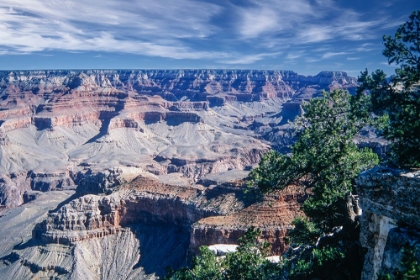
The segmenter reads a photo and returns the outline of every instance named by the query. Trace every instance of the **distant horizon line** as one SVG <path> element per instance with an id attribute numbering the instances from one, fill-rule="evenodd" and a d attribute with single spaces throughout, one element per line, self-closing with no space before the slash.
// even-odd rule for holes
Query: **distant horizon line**
<path id="1" fill-rule="evenodd" d="M 344 73 L 348 75 L 348 71 L 340 70 L 323 70 L 314 75 L 308 75 L 300 74 L 294 70 L 264 69 L 248 69 L 228 68 L 230 69 L 222 68 L 162 68 L 68 68 L 44 69 L 10 69 L 0 70 L 0 72 L 23 72 L 46 71 L 143 71 L 151 71 L 155 70 L 160 71 L 180 71 L 184 70 L 191 71 L 203 70 L 212 71 L 253 71 L 258 72 L 269 71 L 276 72 L 274 71 L 283 72 L 292 72 L 304 76 L 316 76 L 322 73 L 328 72 L 335 73 Z"/>

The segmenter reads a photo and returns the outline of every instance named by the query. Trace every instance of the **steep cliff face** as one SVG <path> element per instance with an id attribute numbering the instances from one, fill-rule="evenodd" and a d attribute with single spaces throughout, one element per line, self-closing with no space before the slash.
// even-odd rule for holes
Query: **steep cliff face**
<path id="1" fill-rule="evenodd" d="M 361 230 L 360 241 L 363 247 L 367 249 L 362 277 L 362 279 L 377 279 L 379 272 L 390 273 L 400 268 L 402 257 L 403 247 L 420 248 L 420 187 L 420 172 L 416 170 L 400 170 L 378 167 L 361 174 L 358 179 L 358 188 L 360 205 L 363 211 L 361 218 Z"/>
<path id="2" fill-rule="evenodd" d="M 272 254 L 281 254 L 285 249 L 283 238 L 293 218 L 299 214 L 303 194 L 297 189 L 267 197 L 262 203 L 248 206 L 240 187 L 246 174 L 259 160 L 262 153 L 272 148 L 286 151 L 293 138 L 289 122 L 302 112 L 300 101 L 319 95 L 321 91 L 339 88 L 353 90 L 357 85 L 355 79 L 342 72 L 322 72 L 318 75 L 305 77 L 291 71 L 201 70 L 88 70 L 84 71 L 30 71 L 0 72 L 0 204 L 4 209 L 0 218 L 11 234 L 18 234 L 18 229 L 25 224 L 25 232 L 32 231 L 31 237 L 14 238 L 8 247 L 0 251 L 0 273 L 9 279 L 41 278 L 80 279 L 152 279 L 162 274 L 167 265 L 179 268 L 200 245 L 235 242 L 250 225 L 262 228 L 263 238 L 273 243 Z M 74 196 L 50 209 L 45 218 L 28 217 L 15 226 L 7 213 L 15 213 L 20 218 L 31 213 L 47 194 L 54 191 L 75 192 Z M 233 174 L 243 176 L 225 184 L 219 182 Z M 35 221 L 37 226 L 28 226 Z"/>
<path id="3" fill-rule="evenodd" d="M 58 277 L 62 279 L 108 279 L 151 279 L 164 274 L 166 266 L 178 267 L 185 264 L 200 245 L 225 244 L 236 242 L 251 225 L 263 228 L 262 238 L 273 244 L 273 254 L 281 254 L 285 248 L 283 238 L 293 218 L 301 213 L 299 209 L 302 193 L 295 189 L 280 192 L 267 198 L 262 202 L 246 207 L 246 200 L 243 193 L 243 181 L 233 181 L 229 183 L 207 188 L 199 185 L 183 187 L 165 184 L 145 177 L 138 177 L 130 183 L 123 185 L 119 191 L 107 196 L 87 195 L 71 200 L 49 213 L 47 218 L 36 225 L 32 232 L 32 238 L 24 239 L 0 259 L 0 271 L 9 278 Z"/>
<path id="4" fill-rule="evenodd" d="M 108 196 L 86 195 L 74 200 L 60 208 L 56 213 L 49 213 L 49 217 L 35 228 L 33 233 L 34 237 L 39 238 L 48 243 L 73 244 L 79 241 L 97 237 L 101 237 L 119 232 L 125 227 L 132 224 L 149 224 L 154 225 L 167 224 L 183 228 L 188 228 L 194 222 L 208 216 L 225 214 L 225 211 L 233 211 L 241 208 L 242 204 L 237 202 L 232 192 L 220 198 L 216 201 L 208 200 L 204 194 L 205 189 L 198 187 L 180 187 L 167 185 L 144 177 L 139 177 L 128 185 L 122 186 L 121 190 Z"/>
<path id="5" fill-rule="evenodd" d="M 144 172 L 162 176 L 171 173 L 181 173 L 188 180 L 195 181 L 210 173 L 223 172 L 232 169 L 248 169 L 259 161 L 260 155 L 271 147 L 283 149 L 293 140 L 287 135 L 287 122 L 300 113 L 299 101 L 320 93 L 324 89 L 340 88 L 353 89 L 356 85 L 355 79 L 342 72 L 322 72 L 315 76 L 303 76 L 291 71 L 205 70 L 112 70 L 58 71 L 0 71 L 0 206 L 13 207 L 22 204 L 25 192 L 75 188 L 82 193 L 106 192 Z M 282 104 L 296 97 L 292 103 Z"/>
<path id="6" fill-rule="evenodd" d="M 303 76 L 291 71 L 235 70 L 89 70 L 83 71 L 69 70 L 55 71 L 14 71 L 10 72 L 4 71 L 0 73 L 0 85 L 10 93 L 26 92 L 31 97 L 30 92 L 36 94 L 31 99 L 33 103 L 39 102 L 39 97 L 47 98 L 60 91 L 65 92 L 73 91 L 88 92 L 99 89 L 104 92 L 110 93 L 116 90 L 135 91 L 141 94 L 153 95 L 158 94 L 168 100 L 185 96 L 198 101 L 207 97 L 206 95 L 215 95 L 223 93 L 233 96 L 228 100 L 250 101 L 257 100 L 263 97 L 278 97 L 289 98 L 293 95 L 301 92 L 306 88 L 322 89 L 341 88 L 353 88 L 357 86 L 356 79 L 343 72 L 324 71 L 315 76 Z"/>
<path id="7" fill-rule="evenodd" d="M 238 238 L 243 236 L 247 229 L 252 226 L 261 229 L 261 234 L 260 239 L 268 241 L 271 245 L 271 251 L 272 255 L 282 255 L 288 247 L 283 240 L 291 226 L 292 221 L 298 216 L 304 216 L 304 213 L 300 209 L 305 198 L 304 190 L 293 186 L 291 186 L 286 189 L 269 195 L 265 197 L 264 201 L 251 205 L 228 215 L 208 217 L 198 221 L 192 226 L 192 230 L 190 242 L 190 250 L 197 254 L 200 246 L 204 245 L 221 244 L 237 244 Z"/>

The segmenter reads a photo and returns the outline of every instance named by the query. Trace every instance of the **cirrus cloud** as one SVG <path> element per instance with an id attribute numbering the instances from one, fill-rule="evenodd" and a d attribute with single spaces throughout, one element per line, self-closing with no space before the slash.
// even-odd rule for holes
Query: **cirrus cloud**
<path id="1" fill-rule="evenodd" d="M 94 63 L 103 62 L 107 68 L 120 68 L 130 64 L 118 64 L 117 54 L 128 55 L 130 61 L 141 58 L 145 67 L 161 66 L 174 68 L 190 66 L 196 68 L 201 68 L 206 65 L 215 65 L 221 68 L 236 67 L 273 69 L 280 65 L 289 69 L 313 71 L 326 70 L 340 70 L 343 64 L 347 69 L 361 69 L 373 65 L 381 66 L 381 36 L 406 20 L 409 11 L 415 7 L 411 0 L 401 0 L 397 10 L 394 1 L 383 3 L 379 0 L 369 2 L 358 0 L 344 4 L 334 0 L 264 0 L 180 0 L 176 1 L 164 0 L 104 0 L 100 1 L 86 0 L 1 0 L 0 5 L 0 64 L 9 69 L 15 68 L 12 55 L 23 54 L 41 64 L 46 61 L 58 68 L 66 68 L 65 64 L 53 60 L 54 53 L 66 54 L 93 53 Z M 24 59 L 20 60 L 25 67 Z"/>

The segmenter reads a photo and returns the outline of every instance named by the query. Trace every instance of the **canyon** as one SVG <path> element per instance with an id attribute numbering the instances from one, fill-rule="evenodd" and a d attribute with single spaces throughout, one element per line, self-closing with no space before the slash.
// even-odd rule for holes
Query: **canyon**
<path id="1" fill-rule="evenodd" d="M 6 251 L 10 253 L 1 258 L 0 269 L 5 277 L 23 279 L 27 278 L 56 277 L 63 279 L 80 279 L 81 274 L 86 279 L 120 279 L 122 274 L 124 279 L 152 278 L 164 275 L 166 266 L 179 267 L 186 264 L 197 251 L 199 246 L 220 243 L 234 245 L 250 225 L 262 227 L 262 237 L 273 242 L 273 254 L 280 254 L 285 251 L 285 245 L 282 239 L 294 216 L 301 214 L 300 205 L 304 194 L 290 190 L 274 194 L 262 201 L 249 205 L 239 186 L 235 187 L 225 185 L 212 188 L 168 185 L 147 177 L 138 177 L 131 182 L 121 186 L 119 191 L 106 196 L 88 195 L 72 199 L 57 209 L 48 213 L 47 217 L 36 224 L 28 238 L 23 237 L 20 243 Z M 14 218 L 14 208 L 1 219 L 7 225 L 13 222 L 8 217 Z"/>
<path id="2" fill-rule="evenodd" d="M 273 147 L 279 150 L 286 149 L 290 141 L 290 127 L 287 123 L 301 113 L 300 103 L 304 100 L 320 95 L 322 91 L 343 88 L 354 92 L 357 85 L 356 80 L 343 72 L 322 72 L 316 76 L 305 77 L 289 71 L 167 70 L 92 70 L 88 71 L 30 71 L 0 72 L 0 136 L 1 140 L 0 185 L 0 204 L 6 207 L 14 207 L 23 203 L 25 191 L 44 191 L 79 187 L 85 192 L 103 192 L 144 172 L 160 176 L 178 173 L 177 178 L 185 183 L 195 182 L 207 174 L 221 172 L 233 169 L 248 169 L 258 162 L 261 154 Z"/>
<path id="3" fill-rule="evenodd" d="M 0 252 L 0 272 L 8 278 L 24 279 L 29 278 L 55 277 L 62 279 L 109 279 L 153 279 L 163 275 L 165 266 L 179 267 L 186 264 L 201 245 L 234 244 L 250 225 L 262 228 L 262 238 L 271 241 L 273 255 L 281 255 L 286 249 L 283 238 L 294 217 L 302 214 L 300 206 L 306 195 L 294 185 L 280 193 L 274 193 L 259 200 L 251 199 L 244 193 L 248 173 L 259 161 L 262 154 L 271 149 L 287 153 L 293 140 L 293 120 L 302 113 L 301 102 L 322 95 L 322 90 L 344 89 L 354 93 L 357 86 L 356 80 L 343 72 L 322 72 L 315 76 L 303 76 L 291 71 L 209 70 L 46 70 L 42 71 L 0 71 L 0 220 L 4 226 L 0 231 L 3 242 Z M 361 145 L 382 149 L 382 141 L 367 131 L 356 139 Z"/>

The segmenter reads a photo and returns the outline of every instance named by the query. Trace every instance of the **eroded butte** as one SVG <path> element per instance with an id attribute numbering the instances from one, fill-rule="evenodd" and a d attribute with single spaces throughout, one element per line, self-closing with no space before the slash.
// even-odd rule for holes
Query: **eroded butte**
<path id="1" fill-rule="evenodd" d="M 243 196 L 244 181 L 250 169 L 258 163 L 262 154 L 272 148 L 286 152 L 293 138 L 291 121 L 302 112 L 301 101 L 323 94 L 322 90 L 347 89 L 353 93 L 357 85 L 356 80 L 343 72 L 322 72 L 315 76 L 303 76 L 291 71 L 201 70 L 107 70 L 61 71 L 0 71 L 0 205 L 4 208 L 0 213 L 0 222 L 7 227 L 0 231 L 0 238 L 8 236 L 8 245 L 2 244 L 0 252 L 0 272 L 10 278 L 57 277 L 64 279 L 147 279 L 162 275 L 165 265 L 180 266 L 202 245 L 234 243 L 250 225 L 263 228 L 263 237 L 273 243 L 272 254 L 280 254 L 286 249 L 282 239 L 293 218 L 301 214 L 299 206 L 305 196 L 297 189 L 290 189 L 252 204 Z"/>
<path id="2" fill-rule="evenodd" d="M 301 113 L 300 101 L 321 94 L 322 90 L 341 88 L 354 90 L 357 85 L 355 79 L 342 72 L 322 72 L 316 76 L 302 76 L 290 71 L 178 70 L 92 70 L 88 71 L 30 71 L 0 72 L 0 140 L 1 148 L 0 177 L 0 204 L 7 207 L 13 207 L 24 203 L 24 192 L 74 188 L 79 185 L 82 192 L 103 192 L 142 173 L 150 173 L 171 180 L 166 174 L 180 173 L 172 179 L 185 184 L 194 182 L 209 173 L 217 173 L 233 169 L 246 170 L 259 161 L 260 155 L 272 147 L 281 149 L 289 145 L 288 122 Z"/>

